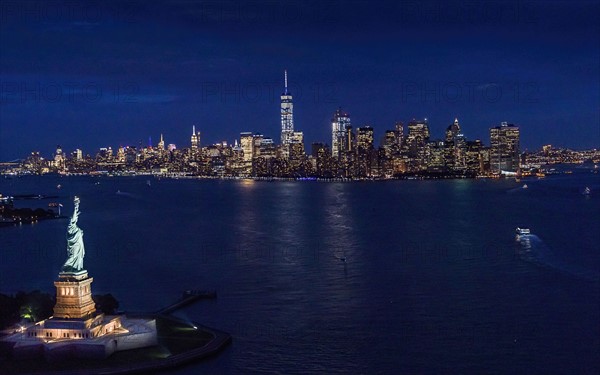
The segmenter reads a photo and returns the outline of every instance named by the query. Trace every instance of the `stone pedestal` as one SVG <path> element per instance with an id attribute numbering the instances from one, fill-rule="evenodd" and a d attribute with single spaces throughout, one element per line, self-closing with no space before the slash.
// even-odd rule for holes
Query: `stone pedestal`
<path id="1" fill-rule="evenodd" d="M 56 288 L 56 304 L 54 308 L 54 318 L 63 319 L 86 319 L 91 317 L 95 312 L 95 304 L 92 299 L 91 288 L 91 284 L 94 278 L 88 277 L 87 271 L 83 270 L 78 272 L 60 272 L 58 281 L 53 282 Z"/>

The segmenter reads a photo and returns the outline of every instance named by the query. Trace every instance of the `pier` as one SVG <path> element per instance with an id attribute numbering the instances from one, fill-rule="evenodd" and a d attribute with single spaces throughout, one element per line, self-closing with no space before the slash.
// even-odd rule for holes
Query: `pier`
<path id="1" fill-rule="evenodd" d="M 179 309 L 189 305 L 201 299 L 216 299 L 217 295 L 216 291 L 186 290 L 178 301 L 168 306 L 157 311 L 156 314 L 162 314 L 164 315 L 169 314 Z"/>

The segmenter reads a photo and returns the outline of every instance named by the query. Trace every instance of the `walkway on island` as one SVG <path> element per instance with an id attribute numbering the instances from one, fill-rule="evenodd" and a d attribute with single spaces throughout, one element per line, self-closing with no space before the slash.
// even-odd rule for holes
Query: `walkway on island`
<path id="1" fill-rule="evenodd" d="M 201 299 L 215 299 L 217 296 L 216 291 L 206 291 L 192 290 L 188 290 L 183 293 L 182 298 L 176 302 L 168 306 L 157 311 L 156 314 L 166 315 L 171 313 L 192 303 Z"/>

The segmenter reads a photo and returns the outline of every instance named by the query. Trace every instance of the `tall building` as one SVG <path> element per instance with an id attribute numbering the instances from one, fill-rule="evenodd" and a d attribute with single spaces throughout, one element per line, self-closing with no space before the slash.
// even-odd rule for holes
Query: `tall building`
<path id="1" fill-rule="evenodd" d="M 160 151 L 164 151 L 165 149 L 165 143 L 163 138 L 163 134 L 161 132 L 160 139 L 160 140 L 158 144 L 158 148 Z"/>
<path id="2" fill-rule="evenodd" d="M 58 169 L 63 169 L 65 165 L 65 158 L 62 149 L 60 145 L 58 145 L 54 156 L 54 166 Z"/>
<path id="3" fill-rule="evenodd" d="M 261 148 L 264 138 L 263 134 L 255 133 L 253 136 L 253 145 L 252 158 L 255 159 L 261 156 Z"/>
<path id="4" fill-rule="evenodd" d="M 193 130 L 191 138 L 191 149 L 193 150 L 197 150 L 199 146 L 200 141 L 199 137 L 200 133 L 196 133 L 195 126 L 194 124 L 193 126 Z"/>
<path id="5" fill-rule="evenodd" d="M 416 171 L 426 169 L 426 146 L 429 140 L 430 134 L 427 119 L 422 121 L 413 119 L 413 120 L 409 122 L 408 129 L 408 134 L 406 138 L 406 145 L 409 167 L 410 171 Z"/>
<path id="6" fill-rule="evenodd" d="M 490 130 L 490 143 L 491 147 L 490 154 L 490 167 L 492 171 L 500 173 L 501 171 L 518 172 L 520 167 L 519 160 L 519 150 L 520 134 L 519 127 L 515 125 L 502 122 L 500 126 L 492 127 Z"/>
<path id="7" fill-rule="evenodd" d="M 332 155 L 335 159 L 339 159 L 347 147 L 347 137 L 346 133 L 348 128 L 352 129 L 351 128 L 351 122 L 349 117 L 347 113 L 343 112 L 340 107 L 335 113 L 332 119 L 332 145 L 331 149 Z"/>
<path id="8" fill-rule="evenodd" d="M 357 128 L 357 139 L 356 146 L 358 152 L 365 151 L 371 151 L 374 147 L 374 129 L 370 126 L 365 126 Z"/>
<path id="9" fill-rule="evenodd" d="M 284 91 L 281 96 L 281 144 L 286 148 L 285 146 L 291 143 L 291 138 L 294 131 L 293 110 L 293 102 L 291 93 L 288 91 L 288 87 L 287 70 L 284 70 Z"/>
<path id="10" fill-rule="evenodd" d="M 399 121 L 395 123 L 395 127 L 396 139 L 398 149 L 399 149 L 403 146 L 404 138 L 404 127 L 403 122 Z"/>
<path id="11" fill-rule="evenodd" d="M 435 140 L 433 141 L 429 141 L 426 146 L 426 155 L 427 159 L 426 166 L 428 172 L 440 173 L 444 171 L 445 167 L 444 156 L 444 142 L 440 140 Z"/>
<path id="12" fill-rule="evenodd" d="M 83 160 L 83 154 L 81 149 L 77 149 L 74 151 L 74 155 L 73 155 L 76 161 L 80 161 Z"/>
<path id="13" fill-rule="evenodd" d="M 455 171 L 460 172 L 464 172 L 466 169 L 466 164 L 467 142 L 465 137 L 462 133 L 458 133 L 454 139 L 454 150 L 453 167 Z"/>
<path id="14" fill-rule="evenodd" d="M 460 126 L 457 118 L 455 118 L 454 122 L 447 127 L 445 135 L 444 152 L 445 166 L 450 170 L 455 170 L 456 151 L 456 139 L 460 133 Z"/>
<path id="15" fill-rule="evenodd" d="M 484 170 L 483 165 L 482 154 L 483 144 L 479 139 L 474 141 L 466 141 L 465 162 L 465 166 L 466 172 L 474 174 L 483 173 Z"/>
<path id="16" fill-rule="evenodd" d="M 396 131 L 392 130 L 386 130 L 382 141 L 382 145 L 385 153 L 386 158 L 391 158 L 398 149 L 397 144 L 397 135 Z"/>
<path id="17" fill-rule="evenodd" d="M 363 177 L 370 176 L 374 157 L 374 132 L 372 126 L 364 126 L 357 129 L 356 151 L 357 155 L 357 175 Z"/>
<path id="18" fill-rule="evenodd" d="M 251 163 L 254 155 L 254 138 L 252 132 L 241 132 L 240 135 L 240 146 L 243 153 L 243 161 L 247 163 Z"/>
<path id="19" fill-rule="evenodd" d="M 274 142 L 272 138 L 268 137 L 266 137 L 261 140 L 260 149 L 260 156 L 266 158 L 272 158 L 276 157 L 276 147 Z"/>
<path id="20" fill-rule="evenodd" d="M 303 132 L 293 132 L 290 141 L 289 150 L 290 166 L 293 172 L 299 172 L 305 159 L 304 141 Z"/>

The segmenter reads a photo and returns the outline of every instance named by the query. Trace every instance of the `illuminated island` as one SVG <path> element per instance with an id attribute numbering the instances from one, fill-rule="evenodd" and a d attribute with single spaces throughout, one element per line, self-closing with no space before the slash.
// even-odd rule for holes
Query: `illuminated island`
<path id="1" fill-rule="evenodd" d="M 56 301 L 50 318 L 22 327 L 17 327 L 8 335 L 0 339 L 0 348 L 18 362 L 0 363 L 5 370 L 10 370 L 7 366 L 11 365 L 14 373 L 37 372 L 42 369 L 46 372 L 81 369 L 77 366 L 84 366 L 87 373 L 122 373 L 159 370 L 216 354 L 231 342 L 231 336 L 227 333 L 182 321 L 166 315 L 166 311 L 171 311 L 202 296 L 189 295 L 157 314 L 137 314 L 135 318 L 125 315 L 106 315 L 97 311 L 92 296 L 91 286 L 93 279 L 83 267 L 85 252 L 82 229 L 77 226 L 80 198 L 74 197 L 74 211 L 67 229 L 67 258 L 54 284 L 56 288 Z M 44 357 L 43 363 L 18 360 Z M 42 363 L 58 365 L 49 368 Z"/>
<path id="2" fill-rule="evenodd" d="M 26 358 L 42 356 L 49 360 L 72 358 L 105 358 L 117 351 L 153 346 L 157 344 L 157 332 L 155 319 L 131 319 L 121 315 L 109 316 L 96 312 L 91 289 L 92 279 L 83 267 L 84 251 L 83 232 L 77 225 L 79 214 L 79 197 L 74 198 L 74 211 L 67 230 L 67 259 L 54 284 L 56 288 L 56 302 L 53 316 L 28 327 L 19 330 L 2 340 L 12 344 L 12 355 L 16 358 Z"/>

